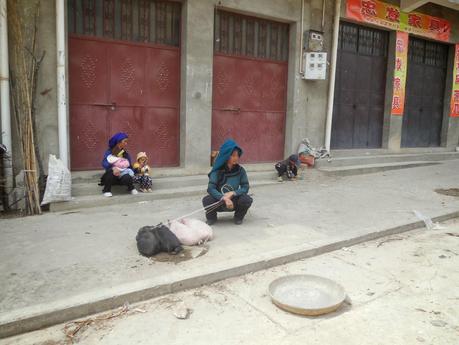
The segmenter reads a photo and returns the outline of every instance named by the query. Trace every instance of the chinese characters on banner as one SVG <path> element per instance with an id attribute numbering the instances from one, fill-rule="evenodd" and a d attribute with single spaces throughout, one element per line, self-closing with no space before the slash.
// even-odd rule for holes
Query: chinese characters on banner
<path id="1" fill-rule="evenodd" d="M 452 92 L 451 107 L 451 111 L 450 116 L 453 117 L 459 117 L 459 44 L 456 44 L 455 47 L 454 71 L 453 78 L 453 87 Z"/>
<path id="2" fill-rule="evenodd" d="M 403 115 L 404 111 L 405 95 L 405 90 L 407 67 L 408 39 L 408 33 L 398 31 L 396 35 L 396 44 L 395 65 L 393 87 L 393 93 L 392 106 L 391 115 Z"/>
<path id="3" fill-rule="evenodd" d="M 389 4 L 376 0 L 347 0 L 346 12 L 348 18 L 362 22 L 366 22 L 385 27 L 391 29 L 416 34 L 433 39 L 448 42 L 450 38 L 451 26 L 447 20 L 419 13 L 413 12 L 408 13 L 402 12 L 398 6 Z"/>

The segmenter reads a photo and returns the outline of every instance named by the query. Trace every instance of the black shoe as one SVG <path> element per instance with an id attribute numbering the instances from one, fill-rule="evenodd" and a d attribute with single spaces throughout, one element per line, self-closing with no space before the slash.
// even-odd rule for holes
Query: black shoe
<path id="1" fill-rule="evenodd" d="M 207 219 L 206 223 L 210 226 L 216 223 L 217 221 L 217 219 Z"/>
<path id="2" fill-rule="evenodd" d="M 243 219 L 234 218 L 234 224 L 237 225 L 241 225 L 243 223 Z"/>

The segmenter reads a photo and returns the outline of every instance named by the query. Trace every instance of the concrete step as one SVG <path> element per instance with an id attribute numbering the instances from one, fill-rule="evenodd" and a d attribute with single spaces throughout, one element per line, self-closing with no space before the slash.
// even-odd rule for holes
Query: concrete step
<path id="1" fill-rule="evenodd" d="M 204 195 L 206 194 L 207 184 L 207 180 L 205 184 L 188 185 L 182 187 L 166 188 L 154 190 L 152 193 L 140 193 L 136 195 L 132 195 L 118 186 L 112 190 L 115 196 L 113 197 L 104 197 L 101 193 L 99 188 L 99 193 L 92 195 L 86 195 L 73 197 L 72 201 L 55 203 L 50 204 L 50 212 L 57 212 L 70 211 L 78 209 L 97 207 L 140 202 L 146 202 L 154 200 L 169 199 L 187 196 Z M 251 179 L 251 189 L 259 187 L 279 183 L 273 178 L 267 179 Z M 273 172 L 271 176 L 275 176 Z"/>
<path id="2" fill-rule="evenodd" d="M 321 159 L 316 161 L 316 167 L 321 169 L 327 167 L 341 167 L 362 165 L 391 163 L 402 162 L 430 162 L 451 160 L 455 159 L 459 159 L 459 152 L 431 152 L 388 154 L 384 154 L 371 151 L 372 152 L 365 152 L 361 154 L 346 151 L 347 155 L 342 156 L 344 152 L 332 152 L 332 159 L 328 161 L 327 159 Z"/>
<path id="3" fill-rule="evenodd" d="M 195 195 L 204 195 L 207 188 L 208 178 L 206 174 L 185 175 L 186 171 L 180 168 L 174 169 L 164 169 L 157 169 L 153 175 L 153 192 L 132 196 L 127 193 L 124 186 L 114 186 L 112 190 L 116 197 L 106 198 L 101 195 L 101 188 L 98 184 L 102 172 L 95 171 L 72 173 L 72 195 L 74 199 L 68 202 L 50 204 L 50 210 L 55 212 L 125 203 L 130 203 Z M 333 158 L 329 163 L 326 159 L 317 161 L 316 167 L 320 172 L 330 176 L 347 176 L 380 172 L 385 171 L 434 165 L 446 160 L 459 159 L 459 152 L 429 152 L 427 153 L 390 154 L 372 154 L 361 156 L 349 156 Z M 245 165 L 250 177 L 251 186 L 254 187 L 263 185 L 276 184 L 276 174 L 272 163 Z M 170 176 L 171 172 L 174 176 Z"/>
<path id="4" fill-rule="evenodd" d="M 172 189 L 180 189 L 192 186 L 199 187 L 204 190 L 207 188 L 208 180 L 208 176 L 204 174 L 199 175 L 166 177 L 152 177 L 153 181 L 153 191 L 162 191 Z M 101 194 L 102 187 L 98 185 L 101 174 L 99 173 L 98 175 L 94 175 L 95 178 L 82 180 L 78 179 L 73 180 L 72 187 L 72 196 L 76 197 L 93 195 L 97 195 Z M 271 171 L 249 172 L 251 181 L 268 180 L 276 178 L 275 172 L 273 168 Z M 125 187 L 119 186 L 114 186 L 113 191 L 115 194 L 124 193 Z"/>
<path id="5" fill-rule="evenodd" d="M 412 168 L 435 165 L 441 164 L 441 162 L 437 162 L 421 161 L 417 162 L 416 161 L 412 162 L 405 162 L 401 163 L 397 162 L 392 163 L 370 164 L 361 165 L 345 166 L 339 166 L 335 167 L 331 166 L 325 167 L 320 167 L 319 170 L 329 176 L 348 176 L 366 174 L 375 173 L 385 171 Z"/>

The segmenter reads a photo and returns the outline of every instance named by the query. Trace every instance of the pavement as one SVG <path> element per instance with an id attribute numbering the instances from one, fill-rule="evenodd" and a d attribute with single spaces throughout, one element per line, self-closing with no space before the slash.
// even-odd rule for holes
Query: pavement
<path id="1" fill-rule="evenodd" d="M 392 344 L 415 345 L 456 345 L 459 341 L 459 292 L 456 288 L 459 283 L 459 222 L 455 220 L 443 224 L 443 230 L 428 230 L 424 228 L 368 242 L 322 255 L 229 279 L 206 286 L 177 293 L 132 305 L 126 306 L 126 312 L 107 320 L 118 313 L 119 309 L 86 318 L 86 325 L 74 334 L 73 343 L 84 345 L 165 344 L 177 345 L 190 344 L 217 344 L 224 345 L 243 344 L 284 345 L 299 344 L 322 345 L 383 345 Z M 314 317 L 307 317 L 291 314 L 278 308 L 271 302 L 268 292 L 268 286 L 273 280 L 291 274 L 313 274 L 332 279 L 344 287 L 347 297 L 340 309 L 330 314 Z M 0 340 L 0 345 L 58 345 L 71 344 L 64 331 L 66 325 L 69 332 L 75 331 L 78 324 L 72 322 L 6 339 Z M 101 321 L 89 322 L 97 318 Z"/>
<path id="2" fill-rule="evenodd" d="M 155 224 L 190 212 L 200 207 L 200 196 L 192 196 L 175 199 L 144 201 L 136 203 L 45 214 L 41 216 L 0 220 L 0 338 L 44 327 L 123 305 L 125 301 L 133 303 L 237 276 L 320 254 L 383 236 L 410 230 L 422 225 L 413 210 L 440 221 L 459 216 L 459 198 L 434 192 L 439 189 L 458 188 L 457 175 L 459 160 L 451 160 L 441 164 L 363 175 L 343 176 L 330 176 L 313 169 L 307 171 L 304 180 L 253 188 L 254 204 L 242 226 L 234 226 L 229 214 L 223 214 L 220 222 L 213 226 L 215 239 L 208 243 L 208 252 L 194 259 L 192 253 L 187 257 L 175 261 L 154 260 L 141 257 L 136 250 L 135 236 L 140 226 Z"/>

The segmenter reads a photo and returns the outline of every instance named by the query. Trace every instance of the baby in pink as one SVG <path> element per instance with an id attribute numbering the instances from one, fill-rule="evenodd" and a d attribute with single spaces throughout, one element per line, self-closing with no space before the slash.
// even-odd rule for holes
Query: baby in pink
<path id="1" fill-rule="evenodd" d="M 107 161 L 111 164 L 112 164 L 113 170 L 113 174 L 116 176 L 120 176 L 120 177 L 128 174 L 129 175 L 133 177 L 134 176 L 134 172 L 133 170 L 129 168 L 130 164 L 128 160 L 124 158 L 115 156 L 116 155 L 110 155 L 107 157 Z"/>

